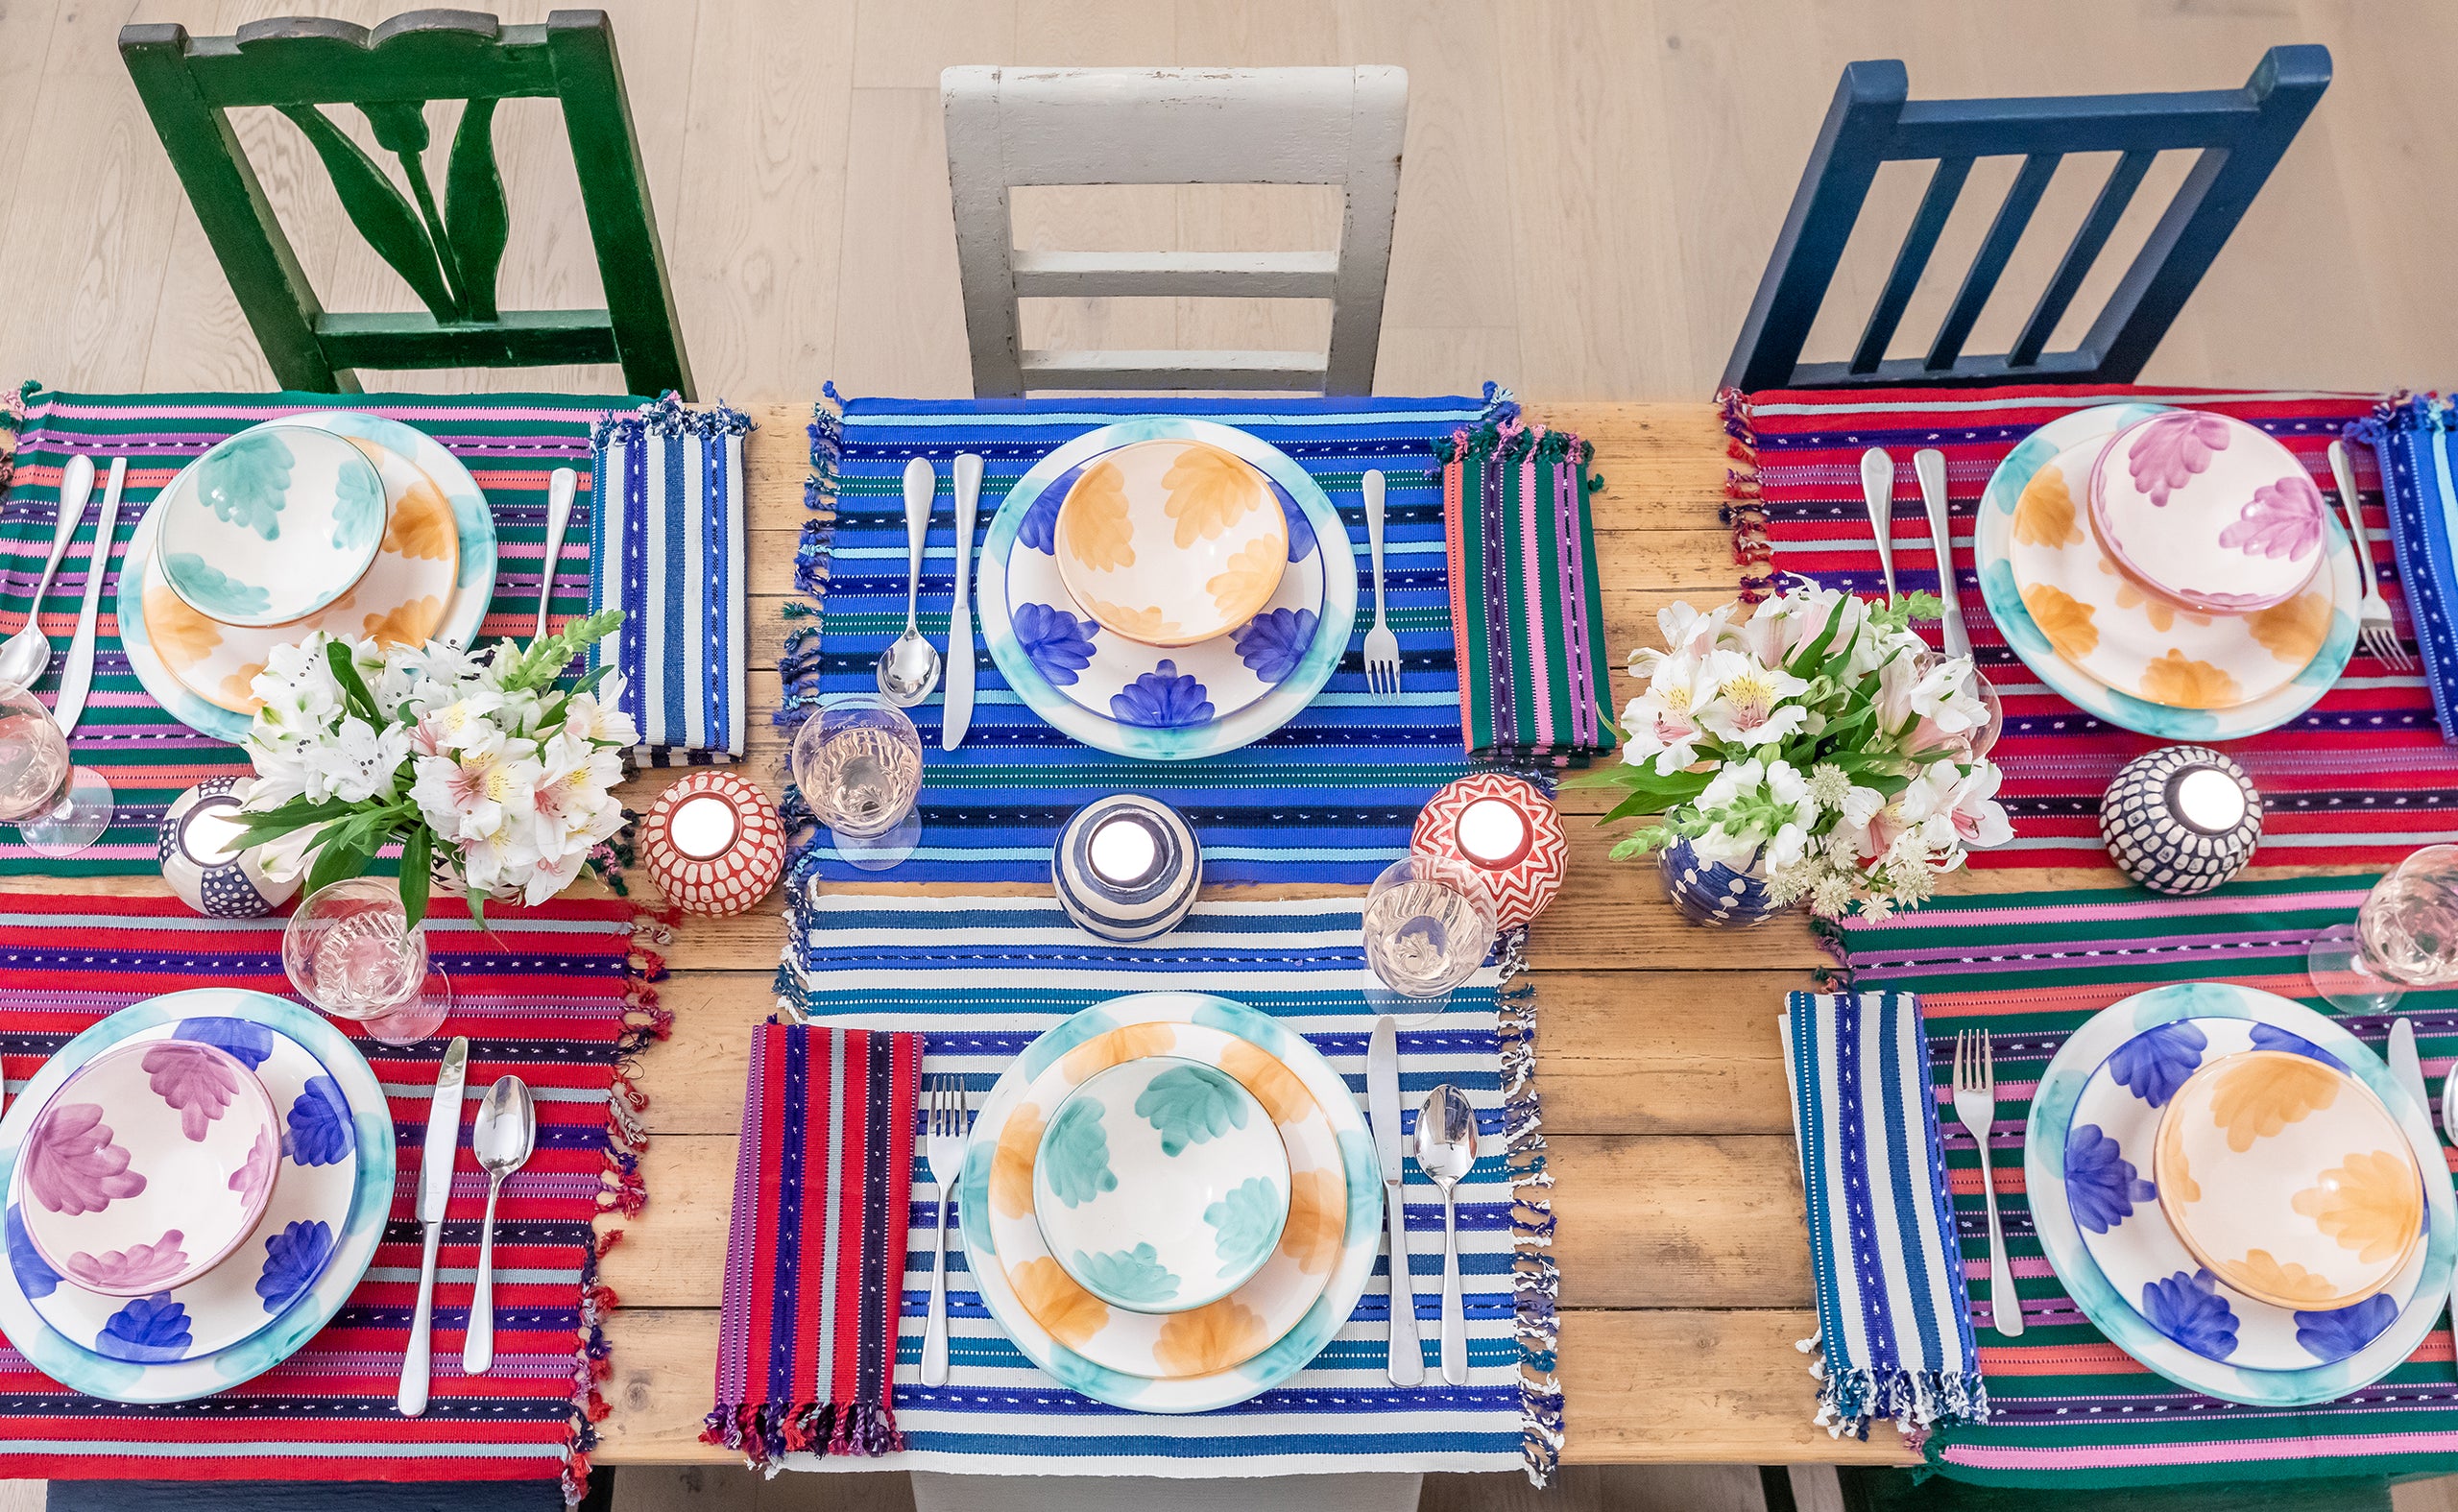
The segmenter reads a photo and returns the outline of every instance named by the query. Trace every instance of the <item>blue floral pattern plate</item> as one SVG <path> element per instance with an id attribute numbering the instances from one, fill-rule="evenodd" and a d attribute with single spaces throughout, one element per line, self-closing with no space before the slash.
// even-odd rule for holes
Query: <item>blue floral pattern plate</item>
<path id="1" fill-rule="evenodd" d="M 2169 408 L 2154 404 L 2111 403 L 2070 413 L 2045 424 L 2014 446 L 1995 470 L 1983 495 L 1974 527 L 1974 564 L 1986 607 L 2011 648 L 2048 688 L 2109 725 L 2171 740 L 2205 742 L 2242 738 L 2284 725 L 2307 711 L 2343 673 L 2355 646 L 2358 627 L 2352 611 L 2363 592 L 2354 547 L 2333 510 L 2325 512 L 2325 560 L 2316 580 L 2331 586 L 2333 609 L 2318 653 L 2285 685 L 2247 702 L 2224 708 L 2175 708 L 2113 688 L 2064 660 L 2023 602 L 2012 564 L 2015 509 L 2034 475 L 2066 450 L 2115 435 L 2128 425 Z"/>
<path id="2" fill-rule="evenodd" d="M 300 1045 L 324 1068 L 347 1113 L 342 1122 L 314 1108 L 300 1120 L 295 1100 L 283 1105 L 288 1144 L 313 1154 L 335 1155 L 345 1136 L 355 1153 L 355 1174 L 348 1212 L 311 1281 L 296 1286 L 299 1272 L 310 1268 L 312 1248 L 293 1241 L 269 1279 L 277 1288 L 295 1288 L 292 1299 L 268 1327 L 211 1354 L 169 1360 L 116 1358 L 81 1345 L 44 1322 L 28 1295 L 17 1258 L 0 1271 L 0 1332 L 37 1369 L 74 1390 L 119 1404 L 149 1404 L 194 1400 L 255 1377 L 295 1354 L 331 1319 L 363 1276 L 383 1235 L 396 1182 L 395 1133 L 388 1102 L 369 1065 L 344 1035 L 321 1016 L 296 1003 L 244 989 L 209 988 L 169 994 L 137 1003 L 93 1024 L 55 1053 L 0 1119 L 0 1182 L 13 1191 L 19 1154 L 34 1120 L 69 1075 L 106 1048 L 134 1037 L 204 1019 L 239 1020 L 265 1026 Z M 157 1308 L 133 1354 L 164 1345 L 170 1330 Z"/>
<path id="3" fill-rule="evenodd" d="M 983 547 L 978 585 L 983 636 L 1004 680 L 1025 705 L 1062 732 L 1098 749 L 1145 759 L 1191 759 L 1241 747 L 1287 723 L 1320 691 L 1345 652 L 1357 611 L 1356 551 L 1330 499 L 1303 468 L 1276 447 L 1242 431 L 1209 421 L 1165 417 L 1120 422 L 1085 433 L 1043 457 L 1011 490 L 993 517 Z M 1225 635 L 1188 647 L 1158 648 L 1126 641 L 1096 625 L 1062 584 L 1054 552 L 1057 512 L 1075 477 L 1100 457 L 1128 445 L 1158 439 L 1199 440 L 1235 454 L 1262 472 L 1289 520 L 1289 561 L 1275 593 L 1256 617 Z"/>
<path id="4" fill-rule="evenodd" d="M 2084 1246 L 2104 1276 L 2157 1331 L 2196 1355 L 2252 1369 L 2288 1371 L 2335 1362 L 2355 1354 L 2392 1326 L 2417 1292 L 2426 1257 L 2421 1245 L 2384 1289 L 2351 1308 L 2298 1312 L 2237 1292 L 2204 1269 L 2183 1245 L 2159 1205 L 2150 1176 L 2151 1151 L 2164 1108 L 2186 1077 L 2205 1062 L 2256 1048 L 2302 1054 L 2338 1067 L 2338 1060 L 2298 1034 L 2262 1021 L 2232 1019 L 2184 1019 L 2156 1025 L 2124 1042 L 2093 1072 L 2077 1104 L 2065 1145 L 2066 1196 Z"/>
<path id="5" fill-rule="evenodd" d="M 28 1239 L 21 1212 L 26 1167 L 20 1165 L 10 1185 L 5 1217 L 8 1259 L 14 1281 L 45 1322 L 76 1344 L 112 1359 L 163 1364 L 209 1355 L 253 1336 L 277 1319 L 320 1276 L 345 1228 L 355 1192 L 358 1156 L 349 1109 L 331 1073 L 302 1044 L 250 1019 L 201 1017 L 130 1035 L 131 1042 L 179 1038 L 214 1044 L 253 1070 L 271 1095 L 282 1134 L 282 1157 L 271 1197 L 254 1229 L 223 1262 L 179 1287 L 129 1300 L 89 1291 L 54 1272 Z"/>
<path id="6" fill-rule="evenodd" d="M 2458 1201 L 2429 1116 L 2398 1085 L 2380 1057 L 2331 1019 L 2288 999 L 2233 983 L 2178 983 L 2135 995 L 2101 1011 L 2071 1035 L 2043 1071 L 2033 1098 L 2025 1139 L 2024 1169 L 2034 1227 L 2052 1268 L 2087 1319 L 2129 1355 L 2177 1383 L 2230 1402 L 2285 1408 L 2333 1400 L 2377 1380 L 2408 1356 L 2439 1319 L 2458 1257 Z M 2319 1326 L 2251 1318 L 2253 1304 L 2217 1286 L 2185 1260 L 2165 1275 L 2105 1272 L 2084 1229 L 2096 1224 L 2095 1239 L 2161 1218 L 2138 1164 L 2126 1152 L 2127 1125 L 2109 1098 L 2173 1093 L 2187 1053 L 2198 1063 L 2240 1036 L 2248 1047 L 2256 1042 L 2333 1060 L 2365 1084 L 2396 1116 L 2423 1164 L 2429 1237 L 2421 1261 L 2392 1284 L 2403 1298 L 2394 1319 L 2357 1318 Z M 2264 1368 L 2238 1361 L 2239 1350 L 2273 1358 L 2289 1347 L 2315 1362 L 2293 1368 Z M 2100 1139 L 2084 1137 L 2077 1125 L 2100 1128 Z M 2288 1342 L 2264 1331 L 2284 1327 Z"/>

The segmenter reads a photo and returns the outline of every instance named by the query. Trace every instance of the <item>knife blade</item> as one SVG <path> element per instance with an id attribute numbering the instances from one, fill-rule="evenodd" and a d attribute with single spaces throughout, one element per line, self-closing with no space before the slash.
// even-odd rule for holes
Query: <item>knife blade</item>
<path id="1" fill-rule="evenodd" d="M 1974 654 L 1961 612 L 1952 541 L 1952 524 L 1949 508 L 1943 452 L 1934 448 L 1923 448 L 1914 455 L 1915 469 L 1922 494 L 1940 577 L 1939 596 L 1941 602 L 1943 649 L 1948 657 L 1968 659 Z"/>
<path id="2" fill-rule="evenodd" d="M 2391 1071 L 2422 1112 L 2427 1125 L 2431 1124 L 2431 1106 L 2422 1072 L 2413 1024 L 2408 1019 L 2401 1017 L 2394 1021 L 2389 1035 L 2386 1058 Z"/>
<path id="3" fill-rule="evenodd" d="M 1388 1015 L 1379 1018 L 1370 1039 L 1366 1073 L 1368 1110 L 1377 1157 L 1382 1175 L 1390 1262 L 1390 1303 L 1387 1340 L 1387 1374 L 1396 1385 L 1421 1384 L 1425 1369 L 1414 1308 L 1415 1293 L 1403 1211 L 1403 1157 L 1395 1020 Z"/>
<path id="4" fill-rule="evenodd" d="M 423 1251 L 416 1308 L 397 1404 L 402 1415 L 420 1416 L 428 1404 L 434 1289 L 442 1227 L 446 1212 L 457 1152 L 469 1050 L 467 1038 L 457 1036 L 448 1044 L 436 1082 L 422 1156 L 416 1214 L 423 1230 Z"/>
<path id="5" fill-rule="evenodd" d="M 975 694 L 975 640 L 969 598 L 969 568 L 984 466 L 978 454 L 957 454 L 952 465 L 956 499 L 955 571 L 943 683 L 942 749 L 956 750 L 968 731 Z"/>
<path id="6" fill-rule="evenodd" d="M 103 583 L 109 567 L 117 509 L 121 498 L 127 468 L 126 457 L 113 458 L 94 540 L 89 551 L 84 588 L 79 616 L 63 668 L 53 717 L 64 735 L 73 733 L 90 690 L 96 647 L 97 622 Z"/>

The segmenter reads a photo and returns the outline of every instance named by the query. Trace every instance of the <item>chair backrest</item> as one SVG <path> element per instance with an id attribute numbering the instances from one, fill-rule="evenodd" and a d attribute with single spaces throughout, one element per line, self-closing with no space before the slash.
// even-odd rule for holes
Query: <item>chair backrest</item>
<path id="1" fill-rule="evenodd" d="M 1053 389 L 1274 389 L 1360 396 L 1372 390 L 1406 125 L 1407 73 L 1394 66 L 1346 68 L 1189 69 L 1050 69 L 955 67 L 942 72 L 950 179 L 976 396 Z M 1285 252 L 1091 252 L 1016 250 L 1008 192 L 1014 186 L 1189 183 L 1336 184 L 1345 197 L 1337 250 Z M 1023 350 L 1018 331 L 1020 299 L 1137 296 L 1325 299 L 1333 305 L 1326 351 Z"/>
<path id="2" fill-rule="evenodd" d="M 490 13 L 438 10 L 407 12 L 369 29 L 342 20 L 306 17 L 252 22 L 230 36 L 192 37 L 178 24 L 129 25 L 119 34 L 122 58 L 270 364 L 285 388 L 356 393 L 349 370 L 620 362 L 632 393 L 693 392 L 609 20 L 602 11 L 554 11 L 543 25 L 503 26 Z M 526 96 L 560 100 L 608 308 L 506 312 L 496 306 L 495 275 L 509 234 L 509 211 L 492 140 L 495 103 Z M 270 106 L 298 125 L 324 164 L 350 222 L 427 306 L 424 314 L 327 313 L 320 303 L 245 155 L 228 111 Z M 422 108 L 435 98 L 468 101 L 445 163 L 442 207 L 423 165 L 430 136 Z M 353 105 L 399 166 L 409 194 L 320 107 Z"/>
<path id="3" fill-rule="evenodd" d="M 2330 55 L 2320 45 L 2271 48 L 2241 89 L 2133 95 L 1909 102 L 1907 70 L 1897 60 L 1847 64 L 1722 382 L 1742 389 L 1992 382 L 2128 382 L 2139 372 L 2330 82 Z M 1800 354 L 1881 163 L 1933 158 L 1937 165 L 1850 360 L 1802 365 Z M 2063 156 L 2109 152 L 2120 155 L 2012 348 L 2001 355 L 1971 357 L 1962 350 Z M 1892 359 L 1885 355 L 1976 158 L 2004 155 L 2023 159 L 1925 356 Z M 2159 152 L 2201 150 L 2169 205 L 2077 348 L 2054 353 L 2043 349 Z"/>

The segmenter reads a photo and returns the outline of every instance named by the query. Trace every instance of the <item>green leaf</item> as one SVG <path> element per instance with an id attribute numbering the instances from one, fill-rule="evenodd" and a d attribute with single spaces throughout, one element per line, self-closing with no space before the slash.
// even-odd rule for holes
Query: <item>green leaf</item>
<path id="1" fill-rule="evenodd" d="M 328 840 L 317 850 L 304 885 L 305 895 L 310 896 L 333 882 L 357 876 L 363 874 L 370 858 L 370 851 Z"/>
<path id="2" fill-rule="evenodd" d="M 407 200 L 368 155 L 312 104 L 277 107 L 303 132 L 325 165 L 347 214 L 373 250 L 402 276 L 438 321 L 457 319 L 459 313 L 427 231 Z"/>
<path id="3" fill-rule="evenodd" d="M 433 831 L 422 824 L 412 829 L 403 846 L 399 870 L 399 890 L 409 927 L 415 928 L 424 916 L 429 896 Z"/>
<path id="4" fill-rule="evenodd" d="M 457 261 L 467 319 L 491 322 L 497 317 L 495 287 L 497 272 L 509 234 L 508 207 L 493 146 L 492 118 L 497 101 L 490 98 L 470 99 L 456 132 L 446 169 L 444 217 L 448 244 Z"/>
<path id="5" fill-rule="evenodd" d="M 328 665 L 352 707 L 370 723 L 381 725 L 384 721 L 355 665 L 351 648 L 347 642 L 337 639 L 328 642 L 326 648 Z"/>

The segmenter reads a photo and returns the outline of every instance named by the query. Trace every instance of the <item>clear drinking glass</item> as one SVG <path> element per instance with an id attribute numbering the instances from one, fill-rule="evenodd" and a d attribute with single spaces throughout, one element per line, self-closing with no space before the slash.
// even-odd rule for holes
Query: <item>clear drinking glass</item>
<path id="1" fill-rule="evenodd" d="M 790 760 L 796 784 L 816 818 L 830 828 L 843 860 L 864 870 L 881 870 L 894 867 L 915 852 L 921 828 L 917 805 L 923 776 L 922 745 L 917 731 L 904 710 L 874 695 L 863 694 L 822 707 L 804 722 L 794 740 Z"/>
<path id="2" fill-rule="evenodd" d="M 2355 924 L 2331 926 L 2314 938 L 2308 953 L 2308 970 L 2316 989 L 2333 1005 L 2350 1012 L 2379 1012 L 2396 1003 L 2407 988 L 2458 986 L 2458 845 L 2439 845 L 2417 851 L 2374 886 L 2361 906 Z"/>
<path id="3" fill-rule="evenodd" d="M 63 857 L 86 850 L 107 830 L 115 808 L 113 790 L 100 772 L 73 765 L 66 737 L 47 708 L 27 688 L 0 683 L 0 821 L 15 821 L 28 848 L 47 857 Z"/>
<path id="4" fill-rule="evenodd" d="M 1369 890 L 1362 918 L 1364 951 L 1373 979 L 1428 1017 L 1475 973 L 1491 948 L 1497 930 L 1497 914 L 1485 885 L 1467 865 L 1447 857 L 1413 854 L 1385 870 Z"/>
<path id="5" fill-rule="evenodd" d="M 330 883 L 301 901 L 288 923 L 283 939 L 283 962 L 291 982 L 309 1003 L 332 1017 L 361 1022 L 371 1036 L 389 1045 L 418 1044 L 441 1026 L 453 1005 L 449 975 L 430 963 L 425 924 L 410 928 L 396 879 L 368 876 Z"/>

